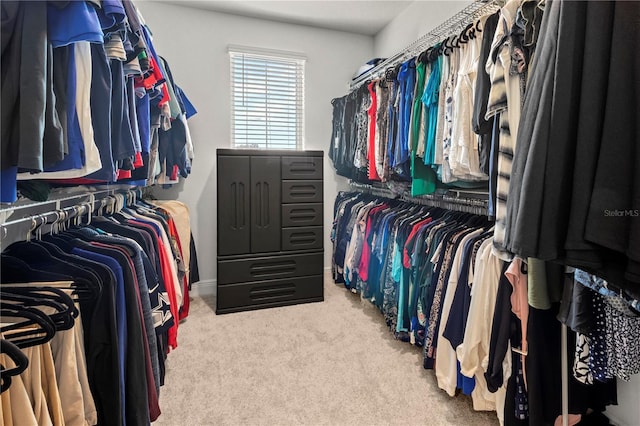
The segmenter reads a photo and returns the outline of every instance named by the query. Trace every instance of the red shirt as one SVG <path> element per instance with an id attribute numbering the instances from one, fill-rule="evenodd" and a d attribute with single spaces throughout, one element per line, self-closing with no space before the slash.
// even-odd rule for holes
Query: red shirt
<path id="1" fill-rule="evenodd" d="M 368 271 L 371 254 L 371 249 L 369 243 L 368 244 L 369 237 L 372 231 L 372 218 L 375 213 L 385 209 L 389 206 L 383 203 L 383 205 L 375 207 L 369 210 L 367 217 L 367 220 L 365 232 L 365 238 L 363 244 L 362 254 L 360 260 L 358 268 L 358 273 L 360 277 L 363 281 L 368 281 Z"/>
<path id="2" fill-rule="evenodd" d="M 419 231 L 422 226 L 427 224 L 431 222 L 432 218 L 429 217 L 421 221 L 414 225 L 409 235 L 403 248 L 403 264 L 404 268 L 409 269 L 411 266 L 411 256 L 408 250 L 409 244 L 412 239 Z"/>
<path id="3" fill-rule="evenodd" d="M 371 82 L 368 87 L 371 97 L 371 105 L 368 110 L 369 120 L 369 125 L 368 158 L 368 178 L 371 180 L 375 180 L 380 181 L 381 179 L 377 173 L 375 157 L 376 146 L 375 145 L 376 122 L 377 108 L 377 97 L 375 87 L 376 82 Z"/>

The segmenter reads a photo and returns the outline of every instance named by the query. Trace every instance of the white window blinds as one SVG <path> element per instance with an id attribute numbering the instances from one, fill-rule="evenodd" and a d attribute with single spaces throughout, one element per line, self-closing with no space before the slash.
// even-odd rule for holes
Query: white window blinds
<path id="1" fill-rule="evenodd" d="M 232 145 L 236 148 L 279 149 L 303 149 L 304 74 L 304 58 L 241 51 L 230 47 L 232 101 Z"/>

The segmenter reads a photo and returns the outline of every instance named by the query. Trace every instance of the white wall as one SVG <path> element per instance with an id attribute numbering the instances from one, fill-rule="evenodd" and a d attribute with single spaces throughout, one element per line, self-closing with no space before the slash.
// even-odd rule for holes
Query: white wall
<path id="1" fill-rule="evenodd" d="M 331 247 L 329 233 L 331 227 L 333 202 L 337 192 L 338 181 L 326 154 L 331 135 L 332 108 L 330 102 L 332 98 L 344 95 L 348 88 L 347 84 L 356 69 L 373 55 L 373 38 L 367 36 L 248 18 L 150 1 L 135 2 L 152 32 L 156 49 L 169 63 L 175 80 L 183 89 L 198 111 L 189 121 L 196 156 L 190 177 L 170 189 L 153 191 L 158 198 L 177 199 L 186 203 L 190 209 L 192 228 L 197 247 L 201 282 L 210 285 L 216 277 L 216 148 L 230 148 L 230 69 L 227 45 L 232 44 L 305 53 L 307 57 L 305 83 L 305 149 L 325 151 L 324 175 L 325 225 L 325 267 L 330 264 Z"/>
<path id="2" fill-rule="evenodd" d="M 605 413 L 610 419 L 612 423 L 618 426 L 634 426 L 640 424 L 640 375 L 635 374 L 628 383 L 618 380 L 618 406 L 614 406 L 608 407 Z"/>
<path id="3" fill-rule="evenodd" d="M 388 57 L 400 51 L 422 36 L 448 19 L 472 2 L 465 0 L 435 1 L 437 0 L 419 0 L 413 2 L 405 9 L 381 31 L 375 36 L 374 51 L 376 57 Z"/>

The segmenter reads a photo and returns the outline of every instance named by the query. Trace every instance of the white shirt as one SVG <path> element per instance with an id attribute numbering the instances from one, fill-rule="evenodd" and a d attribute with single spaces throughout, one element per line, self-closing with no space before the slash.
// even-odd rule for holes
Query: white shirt
<path id="1" fill-rule="evenodd" d="M 478 251 L 471 289 L 471 299 L 463 343 L 456 348 L 457 357 L 460 362 L 462 374 L 468 377 L 476 377 L 476 389 L 482 392 L 487 400 L 491 394 L 495 401 L 496 411 L 502 425 L 504 419 L 504 407 L 506 395 L 506 385 L 511 374 L 511 356 L 506 356 L 503 362 L 504 385 L 494 394 L 489 393 L 484 375 L 488 367 L 488 363 L 492 324 L 501 272 L 501 261 L 492 253 L 492 238 L 483 243 Z"/>
<path id="2" fill-rule="evenodd" d="M 457 360 L 456 353 L 450 341 L 443 336 L 444 330 L 450 314 L 453 315 L 460 315 L 460 312 L 451 312 L 451 308 L 456 290 L 458 285 L 468 285 L 468 282 L 458 283 L 459 275 L 462 264 L 463 253 L 466 242 L 482 233 L 483 229 L 478 229 L 463 237 L 459 244 L 452 263 L 449 279 L 441 309 L 441 318 L 437 338 L 436 357 L 435 370 L 439 388 L 444 390 L 451 396 L 455 396 L 457 381 Z"/>

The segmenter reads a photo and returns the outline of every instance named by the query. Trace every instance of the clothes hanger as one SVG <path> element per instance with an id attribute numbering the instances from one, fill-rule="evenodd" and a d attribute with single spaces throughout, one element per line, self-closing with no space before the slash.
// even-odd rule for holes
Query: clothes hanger
<path id="1" fill-rule="evenodd" d="M 447 40 L 448 40 L 448 37 L 444 39 L 438 44 L 437 52 L 438 56 L 440 56 L 444 54 L 445 45 Z"/>
<path id="2" fill-rule="evenodd" d="M 3 283 L 3 293 L 7 292 L 12 294 L 39 297 L 44 297 L 56 302 L 64 307 L 72 318 L 77 318 L 79 314 L 73 299 L 70 294 L 65 291 L 76 290 L 75 281 L 54 281 L 52 282 L 40 282 L 18 283 Z"/>
<path id="3" fill-rule="evenodd" d="M 21 283 L 3 283 L 3 289 L 9 289 L 14 292 L 24 291 L 20 288 L 26 287 L 35 291 L 44 291 L 46 292 L 53 288 L 60 290 L 69 297 L 74 304 L 73 308 L 76 310 L 75 303 L 91 302 L 97 299 L 101 293 L 101 286 L 85 285 L 73 280 L 67 281 L 60 281 L 33 282 Z M 59 248 L 55 244 L 49 243 L 51 247 Z M 77 312 L 72 315 L 75 319 L 77 316 Z M 14 291 L 12 287 L 17 289 Z"/>
<path id="4" fill-rule="evenodd" d="M 470 40 L 474 40 L 476 37 L 476 30 L 475 23 L 472 22 L 468 31 L 468 37 Z"/>
<path id="5" fill-rule="evenodd" d="M 481 19 L 477 19 L 475 25 L 475 30 L 479 33 L 483 32 L 483 28 L 481 26 Z"/>
<path id="6" fill-rule="evenodd" d="M 0 353 L 4 354 L 10 358 L 16 366 L 8 369 L 1 365 L 0 374 L 0 394 L 10 388 L 12 382 L 11 378 L 20 374 L 25 371 L 29 364 L 29 361 L 27 357 L 17 346 L 5 339 L 0 339 Z"/>
<path id="7" fill-rule="evenodd" d="M 29 263 L 37 267 L 41 264 L 37 259 L 50 259 L 57 262 L 62 262 L 62 264 L 53 269 L 60 273 L 69 274 L 73 274 L 74 268 L 81 268 L 75 265 L 71 266 L 76 258 L 70 253 L 74 246 L 65 240 L 75 238 L 76 230 L 71 229 L 63 233 L 45 235 L 44 240 L 37 240 L 30 242 L 18 242 L 6 249 L 6 253 L 10 256 L 24 257 L 28 256 L 34 261 Z M 79 301 L 95 300 L 101 294 L 101 288 L 90 281 L 76 276 L 75 282 L 71 289 L 76 291 Z M 64 303 L 68 305 L 71 310 L 77 315 L 73 301 L 67 296 L 54 291 L 61 298 Z M 64 250 L 53 246 L 62 246 Z M 52 281 L 61 281 L 57 278 Z M 33 272 L 37 278 L 38 273 Z M 68 270 L 72 272 L 60 272 Z M 41 281 L 41 279 L 36 279 L 35 281 Z"/>
<path id="8" fill-rule="evenodd" d="M 39 309 L 49 317 L 53 323 L 57 331 L 70 330 L 74 325 L 74 313 L 77 318 L 78 312 L 74 305 L 73 301 L 65 293 L 68 303 L 64 304 L 59 302 L 63 299 L 59 295 L 46 297 L 45 294 L 36 292 L 26 287 L 22 287 L 23 291 L 18 290 L 18 288 L 13 288 L 13 292 L 10 288 L 3 288 L 2 299 L 8 304 L 14 304 L 17 308 L 26 307 L 33 307 Z M 53 309 L 53 312 L 48 312 Z"/>
<path id="9" fill-rule="evenodd" d="M 450 56 L 454 49 L 455 48 L 459 47 L 458 44 L 457 35 L 453 35 L 445 40 L 445 44 L 444 55 L 446 56 Z"/>
<path id="10" fill-rule="evenodd" d="M 417 61 L 420 63 L 426 64 L 429 60 L 430 55 L 434 48 L 435 47 L 431 47 L 426 50 L 420 53 L 417 58 Z"/>
<path id="11" fill-rule="evenodd" d="M 459 38 L 460 42 L 464 44 L 468 43 L 470 41 L 469 34 L 469 30 L 473 27 L 473 23 L 469 23 L 461 32 Z"/>
<path id="12" fill-rule="evenodd" d="M 13 322 L 0 327 L 0 333 L 17 347 L 22 349 L 46 343 L 50 341 L 55 334 L 55 326 L 50 317 L 39 310 L 31 307 L 27 307 L 17 308 L 13 305 L 0 300 L 0 317 L 5 321 L 14 321 L 20 319 L 24 321 Z"/>
<path id="13" fill-rule="evenodd" d="M 460 39 L 459 34 L 457 34 L 453 36 L 452 41 L 452 50 L 453 52 L 453 48 L 459 48 L 461 47 L 460 43 Z"/>
<path id="14" fill-rule="evenodd" d="M 442 43 L 438 43 L 432 50 L 429 57 L 430 62 L 434 62 L 436 61 L 438 57 L 442 55 L 441 51 L 441 47 Z"/>
<path id="15" fill-rule="evenodd" d="M 385 72 L 385 79 L 389 82 L 395 81 L 397 77 L 397 73 L 395 71 L 395 67 L 389 67 Z"/>

